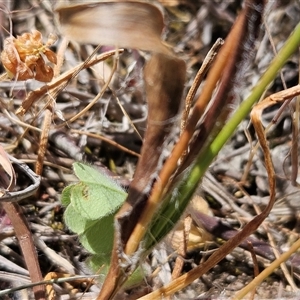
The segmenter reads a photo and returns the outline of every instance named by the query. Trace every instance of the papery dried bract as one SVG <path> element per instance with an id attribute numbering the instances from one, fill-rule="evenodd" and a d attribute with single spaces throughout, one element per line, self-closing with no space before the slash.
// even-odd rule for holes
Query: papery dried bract
<path id="1" fill-rule="evenodd" d="M 52 68 L 44 63 L 44 61 L 42 57 L 41 57 L 36 61 L 35 70 L 36 72 L 35 79 L 42 82 L 46 82 L 51 81 L 54 75 L 54 72 Z"/>
<path id="2" fill-rule="evenodd" d="M 15 48 L 11 42 L 7 39 L 4 43 L 4 49 L 1 54 L 1 61 L 7 72 L 9 77 L 13 78 L 17 73 L 18 75 L 18 79 L 21 80 L 25 80 L 31 78 L 35 77 L 34 76 L 33 72 L 25 65 L 25 63 L 20 60 L 17 52 Z"/>
<path id="3" fill-rule="evenodd" d="M 34 29 L 31 33 L 25 33 L 20 36 L 7 38 L 4 43 L 4 49 L 1 54 L 1 61 L 7 72 L 10 77 L 14 77 L 18 80 L 34 79 L 45 82 L 51 81 L 53 77 L 53 71 L 52 67 L 46 64 L 45 58 L 55 65 L 57 62 L 56 54 L 47 47 L 51 46 L 55 41 L 54 35 L 50 35 L 46 44 L 43 44 L 42 40 L 42 36 L 40 32 Z"/>

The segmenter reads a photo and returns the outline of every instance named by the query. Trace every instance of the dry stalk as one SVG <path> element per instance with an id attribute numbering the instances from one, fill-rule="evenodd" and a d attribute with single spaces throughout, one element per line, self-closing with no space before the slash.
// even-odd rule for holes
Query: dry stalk
<path id="1" fill-rule="evenodd" d="M 35 169 L 36 174 L 41 175 L 42 175 L 44 160 L 45 160 L 45 156 L 47 149 L 49 135 L 52 119 L 52 108 L 51 110 L 49 106 L 44 112 L 44 118 L 42 126 L 42 130 L 39 143 L 38 154 Z"/>
<path id="2" fill-rule="evenodd" d="M 34 283 L 42 281 L 43 279 L 38 260 L 36 251 L 31 232 L 28 225 L 27 221 L 23 213 L 21 208 L 18 203 L 4 202 L 2 205 L 11 221 L 16 235 L 20 244 L 24 259 L 30 275 L 31 281 Z M 40 300 L 45 299 L 45 285 L 38 285 L 33 287 L 34 294 L 36 300 Z"/>
<path id="3" fill-rule="evenodd" d="M 98 134 L 90 133 L 90 132 L 73 129 L 71 129 L 71 132 L 92 137 L 96 139 L 102 140 L 103 141 L 125 152 L 130 154 L 131 155 L 138 157 L 140 157 L 140 154 L 133 151 L 121 145 L 116 142 L 115 142 L 110 139 Z"/>
<path id="4" fill-rule="evenodd" d="M 115 50 L 110 51 L 97 56 L 89 61 L 88 62 L 84 62 L 59 76 L 51 81 L 51 82 L 44 85 L 40 88 L 34 91 L 31 91 L 23 102 L 21 107 L 15 113 L 19 115 L 24 115 L 33 104 L 36 101 L 40 100 L 43 96 L 48 94 L 51 90 L 57 92 L 65 88 L 68 83 L 68 80 L 77 76 L 80 71 L 108 58 L 116 54 Z M 124 51 L 120 48 L 117 53 L 121 53 Z"/>

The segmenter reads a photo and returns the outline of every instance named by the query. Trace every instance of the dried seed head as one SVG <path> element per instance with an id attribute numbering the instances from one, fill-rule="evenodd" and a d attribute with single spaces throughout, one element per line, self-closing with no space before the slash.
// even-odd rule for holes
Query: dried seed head
<path id="1" fill-rule="evenodd" d="M 53 64 L 57 64 L 57 58 L 55 53 L 48 48 L 55 43 L 56 39 L 54 35 L 50 35 L 45 45 L 42 41 L 42 36 L 40 32 L 34 29 L 31 33 L 25 33 L 20 36 L 7 38 L 4 42 L 4 49 L 1 54 L 1 61 L 7 72 L 10 77 L 14 77 L 18 80 L 34 79 L 45 82 L 51 81 L 53 77 L 53 71 L 52 67 L 46 64 L 46 59 Z"/>

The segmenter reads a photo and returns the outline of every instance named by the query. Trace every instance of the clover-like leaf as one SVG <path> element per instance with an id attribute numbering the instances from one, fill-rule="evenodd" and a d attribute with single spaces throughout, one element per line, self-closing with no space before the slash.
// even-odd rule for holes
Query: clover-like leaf
<path id="1" fill-rule="evenodd" d="M 62 205 L 67 207 L 64 214 L 65 225 L 73 232 L 78 234 L 80 242 L 87 251 L 101 259 L 102 264 L 109 264 L 110 256 L 113 244 L 114 228 L 113 221 L 114 215 L 126 198 L 126 192 L 115 182 L 106 176 L 89 166 L 81 163 L 74 163 L 73 167 L 76 174 L 80 181 L 65 188 L 62 194 L 61 201 Z"/>
<path id="2" fill-rule="evenodd" d="M 85 219 L 94 220 L 110 215 L 116 212 L 117 208 L 119 208 L 124 201 L 126 196 L 126 192 L 112 180 L 99 172 L 93 168 L 81 163 L 74 163 L 73 167 L 76 175 L 81 181 L 73 186 L 71 190 L 71 202 L 75 210 Z"/>
<path id="3" fill-rule="evenodd" d="M 109 263 L 112 249 L 113 245 L 114 231 L 113 221 L 114 217 L 113 215 L 109 215 L 97 221 L 87 220 L 85 226 L 84 231 L 79 237 L 81 243 L 87 251 L 93 254 L 103 255 L 106 256 L 106 262 Z"/>
<path id="4" fill-rule="evenodd" d="M 113 225 L 113 214 L 94 220 L 86 219 L 81 216 L 71 204 L 67 208 L 64 214 L 65 223 L 69 229 L 79 235 L 79 239 L 81 243 L 86 250 L 92 254 L 96 254 L 102 256 L 106 259 L 105 263 L 109 263 L 110 256 L 113 244 L 113 234 L 114 230 Z"/>
<path id="5" fill-rule="evenodd" d="M 79 235 L 83 233 L 85 229 L 86 223 L 88 220 L 84 218 L 76 211 L 72 205 L 71 203 L 66 209 L 64 213 L 64 217 L 65 225 L 73 232 L 78 234 Z"/>
<path id="6" fill-rule="evenodd" d="M 64 189 L 62 193 L 61 198 L 60 200 L 62 205 L 64 206 L 68 206 L 71 202 L 71 192 L 74 185 L 73 183 L 72 185 L 70 185 L 64 188 Z"/>

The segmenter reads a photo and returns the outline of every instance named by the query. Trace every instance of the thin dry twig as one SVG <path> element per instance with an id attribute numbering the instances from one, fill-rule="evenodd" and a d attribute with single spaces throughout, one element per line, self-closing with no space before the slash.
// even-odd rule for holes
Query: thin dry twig
<path id="1" fill-rule="evenodd" d="M 236 294 L 234 295 L 234 299 L 239 300 L 239 299 L 243 299 L 247 294 L 248 293 L 261 283 L 266 278 L 273 273 L 273 271 L 277 268 L 284 262 L 288 260 L 292 255 L 294 253 L 300 248 L 300 239 L 298 239 L 290 248 L 277 259 L 274 261 L 256 277 L 246 286 Z"/>
<path id="2" fill-rule="evenodd" d="M 172 280 L 179 277 L 182 271 L 182 269 L 184 265 L 184 259 L 187 253 L 187 246 L 189 239 L 189 233 L 191 229 L 191 225 L 193 221 L 190 215 L 189 215 L 184 218 L 183 224 L 184 222 L 183 228 L 180 232 L 182 238 L 181 239 L 181 243 L 179 244 L 179 248 L 177 251 L 178 256 L 176 259 L 174 268 L 172 274 Z"/>
<path id="3" fill-rule="evenodd" d="M 133 151 L 121 145 L 116 142 L 115 142 L 110 139 L 105 137 L 98 134 L 90 133 L 90 132 L 73 129 L 71 129 L 71 132 L 92 137 L 106 142 L 111 145 L 125 152 L 137 157 L 140 157 L 140 154 Z"/>
<path id="4" fill-rule="evenodd" d="M 61 126 L 66 125 L 64 124 L 69 124 L 73 122 L 88 111 L 98 100 L 102 98 L 102 97 L 109 85 L 115 72 L 117 69 L 119 57 L 118 54 L 118 50 L 116 50 L 116 54 L 113 66 L 108 81 L 106 82 L 105 83 L 101 90 L 96 96 L 84 109 L 74 116 L 65 122 Z"/>
<path id="5" fill-rule="evenodd" d="M 42 281 L 43 278 L 42 275 L 37 256 L 36 250 L 31 233 L 29 226 L 20 206 L 16 203 L 8 202 L 3 202 L 3 206 L 12 223 L 17 237 L 28 269 L 30 274 L 31 281 L 34 283 Z M 33 290 L 35 295 L 35 299 L 38 300 L 46 299 L 45 296 L 45 285 L 38 285 L 33 287 Z"/>
<path id="6" fill-rule="evenodd" d="M 215 60 L 217 54 L 224 42 L 220 37 L 214 44 L 207 54 L 202 64 L 195 77 L 192 85 L 186 97 L 185 102 L 185 107 L 182 115 L 181 124 L 181 132 L 185 129 L 192 105 L 193 100 L 200 85 L 209 69 Z"/>
<path id="7" fill-rule="evenodd" d="M 35 166 L 35 170 L 36 174 L 41 175 L 42 175 L 44 160 L 45 160 L 45 156 L 47 149 L 49 135 L 52 119 L 52 109 L 48 106 L 44 112 L 44 118 L 43 122 L 41 135 L 40 137 L 38 153 L 37 161 Z"/>
<path id="8" fill-rule="evenodd" d="M 259 270 L 257 258 L 255 254 L 255 252 L 251 243 L 252 242 L 248 242 L 249 251 L 250 251 L 254 267 L 254 277 L 258 276 L 259 272 Z M 252 291 L 250 298 L 250 300 L 254 300 L 256 290 L 255 287 Z"/>
<path id="9" fill-rule="evenodd" d="M 43 96 L 48 94 L 50 91 L 54 90 L 56 93 L 66 87 L 70 79 L 76 77 L 80 71 L 108 58 L 116 54 L 116 50 L 112 50 L 92 58 L 88 62 L 84 62 L 64 73 L 59 76 L 51 81 L 51 82 L 44 85 L 40 88 L 36 90 L 30 92 L 26 98 L 23 102 L 22 105 L 16 112 L 17 115 L 24 115 L 32 105 L 35 101 L 40 100 Z M 119 54 L 123 52 L 122 48 L 117 50 Z"/>
<path id="10" fill-rule="evenodd" d="M 34 183 L 29 190 L 20 192 L 17 192 L 17 195 L 12 192 L 5 192 L 3 197 L 0 200 L 3 200 L 3 207 L 11 221 L 16 235 L 20 244 L 24 259 L 30 275 L 32 282 L 36 283 L 42 281 L 42 276 L 38 260 L 36 251 L 31 233 L 26 219 L 19 204 L 11 201 L 19 200 L 29 195 L 38 188 L 39 181 L 39 177 L 32 172 L 25 168 L 23 164 L 19 163 L 17 160 L 13 159 L 14 162 L 18 164 L 21 168 Z M 36 285 L 33 289 L 36 300 L 41 299 L 45 299 L 45 286 L 41 285 Z M 10 190 L 14 188 L 8 185 Z"/>

